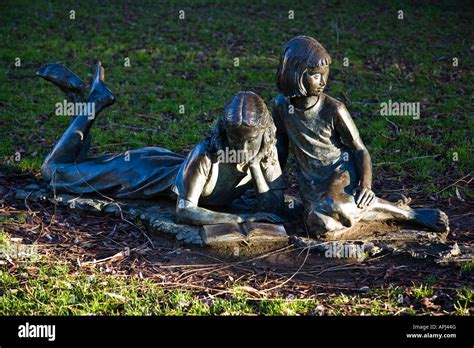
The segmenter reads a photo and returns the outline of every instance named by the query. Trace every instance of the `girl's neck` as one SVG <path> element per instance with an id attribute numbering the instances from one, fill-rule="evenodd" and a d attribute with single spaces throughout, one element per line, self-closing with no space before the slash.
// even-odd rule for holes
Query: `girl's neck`
<path id="1" fill-rule="evenodd" d="M 297 108 L 302 109 L 309 109 L 316 105 L 318 102 L 320 98 L 320 96 L 311 96 L 307 97 L 295 97 L 291 98 L 291 101 L 293 105 Z"/>

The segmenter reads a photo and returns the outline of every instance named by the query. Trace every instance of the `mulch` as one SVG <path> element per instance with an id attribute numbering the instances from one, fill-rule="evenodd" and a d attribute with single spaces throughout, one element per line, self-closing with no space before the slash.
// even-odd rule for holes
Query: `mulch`
<path id="1" fill-rule="evenodd" d="M 0 172 L 0 204 L 0 215 L 2 219 L 23 216 L 25 221 L 6 220 L 0 227 L 23 244 L 39 244 L 41 256 L 49 260 L 66 262 L 74 269 L 80 269 L 85 272 L 94 270 L 118 276 L 147 278 L 163 285 L 166 289 L 183 288 L 197 291 L 210 296 L 225 296 L 233 292 L 228 286 L 229 282 L 243 284 L 250 297 L 261 298 L 285 297 L 298 298 L 320 298 L 341 293 L 363 295 L 364 290 L 400 286 L 408 288 L 429 278 L 436 279 L 435 287 L 441 293 L 451 298 L 455 293 L 455 289 L 466 287 L 473 283 L 472 273 L 461 272 L 459 267 L 454 265 L 440 266 L 429 259 L 417 260 L 402 256 L 384 255 L 358 262 L 351 262 L 326 258 L 311 251 L 288 246 L 258 256 L 241 259 L 225 258 L 211 249 L 185 245 L 166 235 L 149 235 L 145 227 L 122 220 L 118 217 L 106 216 L 90 212 L 68 210 L 48 202 L 19 201 L 8 198 L 8 192 L 15 187 L 23 187 L 30 183 L 37 183 L 39 174 L 34 177 L 29 174 L 5 174 Z M 472 241 L 473 220 L 468 201 L 466 204 L 453 204 L 441 208 L 447 212 L 452 222 L 449 241 Z M 448 302 L 438 310 L 452 311 L 453 304 Z M 13 271 L 16 265 L 12 264 L 8 266 Z M 425 203 L 419 198 L 418 204 Z"/>

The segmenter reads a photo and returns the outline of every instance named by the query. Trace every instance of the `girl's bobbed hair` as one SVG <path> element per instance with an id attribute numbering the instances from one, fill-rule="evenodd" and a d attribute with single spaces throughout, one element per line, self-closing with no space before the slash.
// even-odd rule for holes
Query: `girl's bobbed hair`
<path id="1" fill-rule="evenodd" d="M 312 37 L 300 35 L 293 38 L 285 44 L 282 51 L 276 78 L 277 82 L 277 89 L 285 96 L 289 98 L 299 96 L 307 96 L 307 92 L 303 84 L 303 77 L 305 72 L 309 69 L 322 67 L 331 64 L 331 59 L 329 55 L 322 45 Z"/>
<path id="2" fill-rule="evenodd" d="M 234 95 L 227 105 L 223 116 L 218 121 L 216 125 L 207 137 L 206 141 L 208 150 L 210 154 L 214 154 L 225 147 L 227 143 L 226 133 L 226 129 L 243 126 L 260 128 L 264 130 L 264 151 L 270 155 L 269 150 L 276 142 L 276 128 L 270 113 L 265 103 L 256 93 L 249 91 L 241 91 Z M 242 139 L 244 142 L 246 139 Z"/>

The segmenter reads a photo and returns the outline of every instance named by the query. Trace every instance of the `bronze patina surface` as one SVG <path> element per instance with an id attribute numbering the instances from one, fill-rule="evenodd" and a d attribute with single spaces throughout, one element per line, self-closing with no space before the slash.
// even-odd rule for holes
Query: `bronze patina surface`
<path id="1" fill-rule="evenodd" d="M 280 93 L 274 100 L 273 115 L 277 129 L 277 145 L 280 162 L 284 167 L 290 150 L 296 159 L 300 195 L 305 207 L 305 224 L 308 231 L 313 237 L 325 239 L 340 239 L 361 221 L 378 221 L 393 220 L 413 222 L 434 231 L 444 232 L 449 230 L 447 214 L 437 209 L 411 209 L 404 198 L 395 203 L 378 198 L 372 190 L 372 167 L 370 155 L 360 136 L 356 126 L 344 104 L 323 93 L 328 81 L 331 58 L 322 45 L 316 39 L 306 36 L 297 36 L 283 46 L 276 78 L 277 87 Z"/>
<path id="2" fill-rule="evenodd" d="M 254 92 L 239 92 L 229 102 L 222 117 L 206 139 L 196 145 L 186 157 L 158 147 L 148 147 L 119 154 L 107 154 L 95 157 L 89 156 L 90 130 L 98 114 L 116 100 L 104 83 L 104 70 L 99 61 L 87 103 L 93 106 L 94 114 L 84 112 L 75 116 L 68 128 L 47 157 L 42 167 L 42 176 L 54 190 L 79 194 L 92 194 L 123 199 L 154 199 L 165 197 L 176 199 L 176 214 L 178 222 L 195 225 L 229 223 L 239 223 L 250 221 L 282 222 L 281 218 L 274 214 L 283 212 L 283 191 L 285 184 L 278 160 L 273 120 L 263 100 Z M 59 86 L 73 102 L 84 101 L 84 83 L 70 70 L 59 64 L 47 64 L 37 71 L 37 75 Z M 227 205 L 254 186 L 261 211 L 254 214 L 233 214 L 214 211 L 206 207 Z"/>

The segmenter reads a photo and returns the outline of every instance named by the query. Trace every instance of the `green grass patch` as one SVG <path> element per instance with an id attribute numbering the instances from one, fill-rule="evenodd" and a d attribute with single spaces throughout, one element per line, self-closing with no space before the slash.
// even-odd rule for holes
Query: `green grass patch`
<path id="1" fill-rule="evenodd" d="M 397 5 L 375 6 L 367 2 L 357 3 L 347 1 L 343 4 L 284 1 L 269 7 L 248 1 L 241 3 L 196 3 L 192 1 L 173 3 L 142 2 L 138 4 L 117 2 L 108 4 L 93 1 L 79 4 L 69 1 L 48 4 L 38 1 L 22 1 L 2 4 L 0 17 L 5 34 L 0 39 L 0 61 L 4 68 L 0 80 L 5 87 L 0 92 L 2 121 L 0 125 L 0 160 L 25 172 L 39 169 L 44 158 L 70 122 L 70 118 L 54 116 L 54 104 L 65 98 L 54 86 L 34 78 L 35 69 L 48 62 L 63 62 L 86 80 L 90 80 L 94 59 L 102 60 L 106 70 L 106 80 L 119 102 L 100 115 L 93 129 L 93 152 L 118 152 L 145 146 L 160 146 L 176 151 L 188 149 L 201 140 L 221 115 L 228 100 L 239 90 L 252 89 L 269 102 L 276 95 L 275 76 L 281 46 L 295 34 L 312 35 L 322 42 L 333 57 L 328 94 L 345 102 L 353 115 L 374 162 L 397 174 L 402 181 L 418 182 L 425 193 L 435 193 L 446 185 L 442 181 L 448 175 L 461 177 L 472 171 L 473 123 L 467 87 L 473 84 L 472 63 L 468 58 L 473 37 L 471 12 L 466 1 L 453 6 L 446 1 L 433 6 L 414 4 L 407 1 Z M 403 102 L 421 102 L 421 116 L 418 121 L 408 117 L 386 117 L 400 129 L 393 134 L 393 125 L 379 115 L 380 103 L 389 100 Z M 397 20 L 397 8 L 404 8 L 405 20 Z M 179 9 L 186 12 L 185 20 L 178 20 Z M 296 14 L 293 20 L 287 19 L 290 8 Z M 18 162 L 10 159 L 18 152 L 22 155 Z M 452 57 L 460 59 L 457 68 L 452 65 Z M 71 9 L 76 11 L 76 19 L 69 19 Z M 443 198 L 453 197 L 455 192 L 447 191 Z M 180 105 L 185 106 L 185 114 L 178 113 Z M 16 57 L 21 60 L 21 66 L 15 66 Z M 125 66 L 125 58 L 130 59 L 130 67 Z M 345 58 L 349 58 L 349 67 L 343 64 Z"/>

